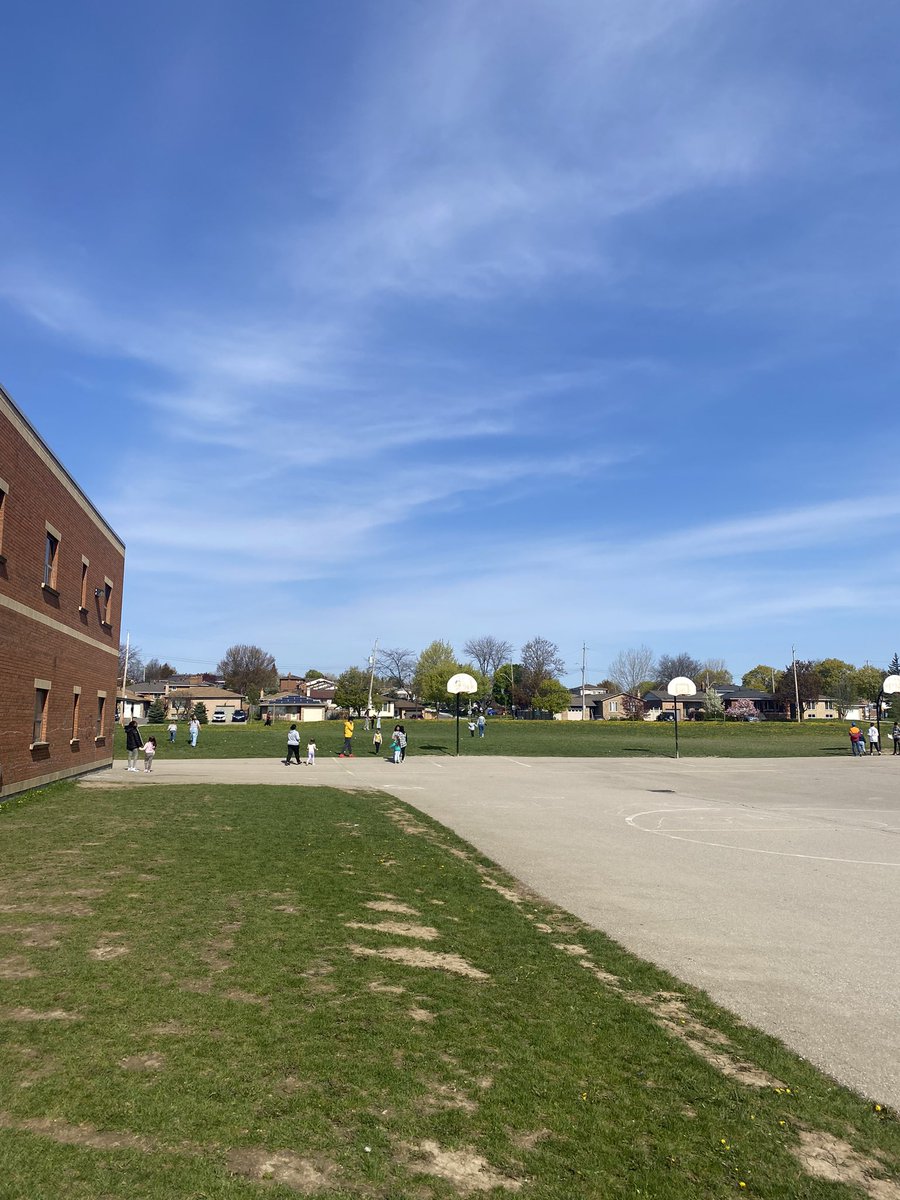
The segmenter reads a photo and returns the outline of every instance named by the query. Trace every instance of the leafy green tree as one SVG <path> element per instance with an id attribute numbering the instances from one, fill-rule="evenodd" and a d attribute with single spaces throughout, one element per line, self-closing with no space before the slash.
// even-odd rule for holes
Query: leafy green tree
<path id="1" fill-rule="evenodd" d="M 750 688 L 769 693 L 777 692 L 777 688 L 783 672 L 767 665 L 760 664 L 753 668 L 742 676 L 741 685 L 746 688 Z"/>
<path id="2" fill-rule="evenodd" d="M 148 722 L 151 724 L 160 724 L 164 722 L 166 718 L 166 710 L 164 705 L 160 699 L 155 699 L 151 704 L 148 710 Z"/>
<path id="3" fill-rule="evenodd" d="M 460 669 L 453 648 L 449 643 L 436 639 L 419 654 L 413 681 L 413 689 L 419 699 L 438 708 L 446 707 L 449 698 L 446 688 L 448 679 Z"/>
<path id="4" fill-rule="evenodd" d="M 828 697 L 836 698 L 836 694 L 839 682 L 845 675 L 854 673 L 856 669 L 852 664 L 836 658 L 826 658 L 817 662 L 816 668 L 822 682 L 823 694 Z"/>
<path id="5" fill-rule="evenodd" d="M 357 715 L 362 715 L 367 707 L 369 680 L 369 672 L 357 667 L 351 667 L 341 673 L 337 680 L 334 698 L 335 704 L 342 708 L 348 709 Z M 375 698 L 373 693 L 373 704 Z"/>
<path id="6" fill-rule="evenodd" d="M 191 712 L 191 716 L 195 718 L 202 726 L 208 723 L 208 714 L 205 702 L 199 701 L 194 706 Z"/>
<path id="7" fill-rule="evenodd" d="M 877 701 L 884 678 L 882 671 L 875 667 L 866 665 L 858 669 L 855 674 L 856 689 L 858 694 L 856 698 L 872 702 Z"/>
<path id="8" fill-rule="evenodd" d="M 558 679 L 549 679 L 543 681 L 533 697 L 533 706 L 539 710 L 549 712 L 555 715 L 568 709 L 572 701 L 572 696 L 568 689 Z"/>
<path id="9" fill-rule="evenodd" d="M 247 697 L 251 703 L 257 702 L 263 690 L 275 688 L 278 682 L 278 674 L 274 657 L 256 645 L 237 644 L 228 648 L 223 658 L 218 665 L 218 672 L 224 678 L 226 687 Z"/>
<path id="10" fill-rule="evenodd" d="M 708 718 L 713 719 L 724 718 L 724 705 L 721 695 L 711 686 L 705 690 L 704 703 L 704 709 Z"/>

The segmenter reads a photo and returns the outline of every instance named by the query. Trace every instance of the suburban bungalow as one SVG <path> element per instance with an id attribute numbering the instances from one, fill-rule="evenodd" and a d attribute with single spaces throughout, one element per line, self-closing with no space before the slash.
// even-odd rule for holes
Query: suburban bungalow
<path id="1" fill-rule="evenodd" d="M 270 716 L 272 720 L 299 722 L 320 722 L 324 720 L 329 706 L 326 702 L 297 693 L 262 697 L 259 702 L 260 714 L 263 718 Z"/>

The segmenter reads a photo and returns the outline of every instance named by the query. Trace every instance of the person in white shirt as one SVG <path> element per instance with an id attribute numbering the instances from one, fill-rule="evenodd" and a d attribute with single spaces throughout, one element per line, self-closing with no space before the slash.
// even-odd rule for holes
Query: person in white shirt
<path id="1" fill-rule="evenodd" d="M 293 757 L 296 761 L 297 765 L 300 765 L 299 749 L 300 743 L 300 735 L 295 724 L 291 724 L 287 739 L 287 757 L 284 761 L 284 765 L 290 765 Z"/>
<path id="2" fill-rule="evenodd" d="M 869 755 L 876 754 L 881 755 L 879 739 L 879 731 L 877 725 L 872 723 L 867 731 L 869 751 Z"/>

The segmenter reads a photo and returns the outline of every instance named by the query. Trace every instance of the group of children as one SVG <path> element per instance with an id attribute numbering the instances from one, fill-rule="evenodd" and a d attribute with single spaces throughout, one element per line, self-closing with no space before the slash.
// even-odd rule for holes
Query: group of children
<path id="1" fill-rule="evenodd" d="M 864 735 L 861 729 L 854 723 L 850 727 L 849 734 L 851 745 L 851 751 L 854 756 L 864 756 L 866 751 L 866 741 L 868 741 L 868 755 L 881 755 L 879 731 L 878 726 L 873 722 Z M 900 722 L 895 721 L 891 733 L 894 755 L 900 755 Z"/>

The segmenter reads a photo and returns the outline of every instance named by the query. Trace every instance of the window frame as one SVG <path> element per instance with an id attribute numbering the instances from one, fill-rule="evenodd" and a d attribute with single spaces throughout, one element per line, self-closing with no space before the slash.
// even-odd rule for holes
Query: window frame
<path id="1" fill-rule="evenodd" d="M 60 551 L 62 538 L 59 532 L 47 522 L 45 526 L 45 546 L 44 567 L 42 589 L 57 597 L 59 593 L 57 587 Z"/>
<path id="2" fill-rule="evenodd" d="M 82 563 L 81 590 L 79 608 L 79 612 L 87 612 L 88 586 L 88 574 L 90 562 L 86 556 L 82 555 Z"/>
<path id="3" fill-rule="evenodd" d="M 3 540 L 5 517 L 6 510 L 8 502 L 9 486 L 5 479 L 0 478 L 0 565 L 5 564 L 6 560 L 6 556 L 3 552 Z"/>
<path id="4" fill-rule="evenodd" d="M 79 735 L 81 698 L 82 688 L 76 685 L 73 689 L 72 731 L 70 741 L 70 745 L 77 745 L 81 742 Z"/>
<path id="5" fill-rule="evenodd" d="M 32 732 L 32 740 L 29 746 L 31 750 L 49 745 L 47 734 L 47 726 L 50 694 L 52 685 L 50 680 L 34 679 L 34 702 Z M 40 704 L 40 713 L 38 713 L 38 697 L 42 697 Z"/>

